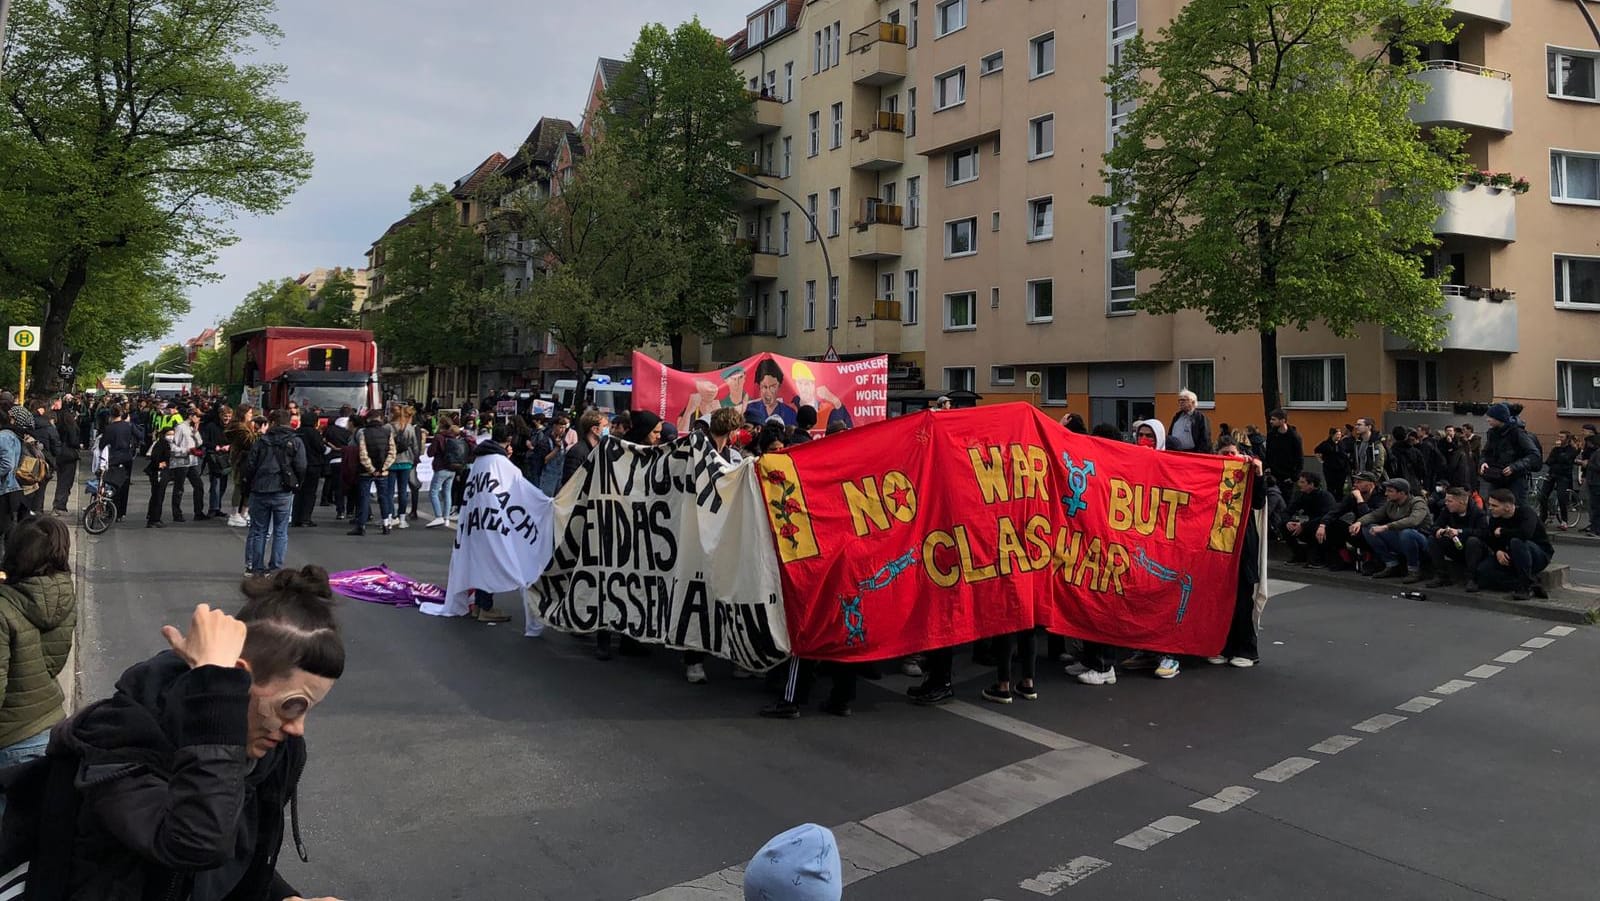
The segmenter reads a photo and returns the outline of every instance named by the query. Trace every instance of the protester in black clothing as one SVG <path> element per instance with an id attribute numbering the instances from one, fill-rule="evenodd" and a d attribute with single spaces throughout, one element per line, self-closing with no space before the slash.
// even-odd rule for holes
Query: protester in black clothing
<path id="1" fill-rule="evenodd" d="M 1280 408 L 1269 413 L 1269 429 L 1265 438 L 1264 461 L 1266 470 L 1271 473 L 1280 485 L 1287 485 L 1293 482 L 1304 467 L 1303 443 L 1299 434 L 1289 423 L 1287 413 Z"/>
<path id="2" fill-rule="evenodd" d="M 219 404 L 203 417 L 200 426 L 201 447 L 208 488 L 207 508 L 206 513 L 209 518 L 224 517 L 223 498 L 227 491 L 232 471 L 227 430 L 233 419 L 233 410 L 225 404 Z"/>
<path id="3" fill-rule="evenodd" d="M 1359 534 L 1352 537 L 1348 527 L 1372 511 L 1383 500 L 1377 493 L 1379 478 L 1375 472 L 1362 471 L 1353 475 L 1351 488 L 1347 495 L 1331 508 L 1316 528 L 1314 538 L 1321 551 L 1320 555 L 1312 553 L 1310 566 L 1315 569 L 1325 564 L 1328 569 L 1337 571 L 1354 568 L 1354 564 L 1344 562 L 1341 551 L 1354 544 L 1358 550 L 1366 547 Z"/>
<path id="4" fill-rule="evenodd" d="M 339 479 L 326 475 L 337 470 L 341 464 L 343 448 L 348 445 L 353 434 L 349 424 L 354 412 L 350 405 L 344 405 L 323 431 L 323 454 L 326 468 L 321 494 L 321 506 L 336 505 L 337 517 L 342 519 L 343 507 L 337 502 L 343 494 Z M 431 412 L 437 412 L 437 400 L 435 406 Z"/>
<path id="5" fill-rule="evenodd" d="M 1234 667 L 1249 668 L 1260 662 L 1255 619 L 1255 593 L 1261 578 L 1261 543 L 1264 539 L 1257 527 L 1255 512 L 1264 510 L 1264 495 L 1259 485 L 1251 493 L 1251 513 L 1246 516 L 1242 551 L 1240 560 L 1234 612 L 1226 642 L 1220 655 L 1208 658 L 1208 662 L 1214 664 L 1226 663 Z M 1255 470 L 1257 483 L 1262 479 L 1263 467 L 1261 460 L 1247 457 L 1233 442 L 1219 442 L 1218 454 L 1248 459 Z M 1295 435 L 1296 446 L 1300 443 Z"/>
<path id="6" fill-rule="evenodd" d="M 1541 488 L 1539 509 L 1541 520 L 1548 520 L 1550 501 L 1553 493 L 1556 497 L 1560 518 L 1556 527 L 1561 531 L 1567 531 L 1568 506 L 1568 492 L 1572 489 L 1576 465 L 1580 450 L 1576 437 L 1564 430 L 1558 433 L 1558 440 L 1545 459 L 1547 475 Z"/>
<path id="7" fill-rule="evenodd" d="M 1585 432 L 1583 447 L 1580 453 L 1579 462 L 1588 497 L 1589 523 L 1585 531 L 1591 535 L 1600 536 L 1600 505 L 1600 435 L 1595 426 L 1586 424 L 1583 428 Z"/>
<path id="8" fill-rule="evenodd" d="M 1323 546 L 1316 541 L 1316 530 L 1336 504 L 1333 495 L 1322 487 L 1322 478 L 1315 473 L 1305 471 L 1300 474 L 1296 483 L 1297 492 L 1286 508 L 1286 522 L 1283 527 L 1282 536 L 1292 550 L 1292 563 L 1304 563 L 1321 562 Z"/>
<path id="9" fill-rule="evenodd" d="M 1343 430 L 1339 428 L 1330 428 L 1328 434 L 1328 438 L 1315 447 L 1314 453 L 1322 462 L 1324 484 L 1330 493 L 1342 493 L 1350 472 L 1350 461 L 1344 449 L 1345 439 Z"/>
<path id="10" fill-rule="evenodd" d="M 603 436 L 609 434 L 610 418 L 599 411 L 591 410 L 584 413 L 579 417 L 577 426 L 578 440 L 566 453 L 563 463 L 562 485 L 570 480 L 582 467 L 588 456 Z"/>
<path id="11" fill-rule="evenodd" d="M 290 527 L 318 527 L 312 519 L 319 495 L 320 483 L 326 470 L 326 454 L 322 431 L 318 431 L 316 415 L 310 415 L 290 424 L 304 449 L 306 464 L 305 472 L 296 491 L 290 522 Z"/>
<path id="12" fill-rule="evenodd" d="M 1439 441 L 1437 446 L 1444 460 L 1444 469 L 1435 477 L 1439 481 L 1443 481 L 1452 487 L 1460 487 L 1470 489 L 1473 479 L 1473 468 L 1469 443 L 1455 426 L 1447 426 L 1444 435 Z"/>
<path id="13" fill-rule="evenodd" d="M 48 406 L 43 401 L 36 401 L 32 406 L 34 424 L 31 434 L 49 467 L 46 477 L 26 500 L 27 507 L 36 515 L 44 512 L 50 482 L 58 476 L 56 469 L 60 457 L 63 451 L 63 445 L 58 431 L 48 412 Z"/>
<path id="14" fill-rule="evenodd" d="M 138 451 L 135 431 L 129 419 L 126 407 L 118 406 L 113 411 L 113 417 L 101 434 L 101 448 L 106 451 L 106 482 L 111 487 L 118 518 L 125 518 L 128 514 L 129 493 L 134 458 Z"/>
<path id="15" fill-rule="evenodd" d="M 1465 550 L 1467 541 L 1473 537 L 1481 538 L 1487 534 L 1489 524 L 1484 510 L 1476 502 L 1476 498 L 1465 487 L 1452 487 L 1446 493 L 1443 510 L 1435 518 L 1429 549 L 1434 577 L 1427 585 L 1431 588 L 1445 587 L 1453 583 L 1451 564 L 1466 564 Z"/>
<path id="16" fill-rule="evenodd" d="M 1539 470 L 1543 463 L 1537 444 L 1516 419 L 1508 405 L 1504 403 L 1495 403 L 1488 408 L 1487 416 L 1491 423 L 1479 470 L 1483 486 L 1488 489 L 1505 488 L 1511 491 L 1519 505 L 1525 503 L 1528 486 L 1528 474 Z"/>
<path id="17" fill-rule="evenodd" d="M 174 430 L 170 427 L 164 427 L 158 431 L 147 453 L 149 459 L 144 469 L 149 479 L 151 495 L 147 509 L 147 528 L 165 528 L 162 519 L 162 508 L 169 479 L 169 468 L 171 457 L 171 445 L 168 439 Z"/>
<path id="18" fill-rule="evenodd" d="M 60 449 L 54 462 L 56 467 L 56 490 L 52 505 L 53 512 L 63 514 L 68 512 L 68 503 L 76 484 L 78 464 L 83 438 L 74 406 L 65 402 L 56 415 L 56 427 L 60 440 Z"/>
<path id="19" fill-rule="evenodd" d="M 1536 512 L 1531 508 L 1521 504 L 1509 489 L 1501 488 L 1489 492 L 1490 523 L 1483 537 L 1473 537 L 1466 544 L 1465 552 L 1469 580 L 1465 590 L 1476 593 L 1483 586 L 1497 587 L 1510 586 L 1513 600 L 1527 600 L 1530 596 L 1547 597 L 1547 592 L 1537 583 L 1537 576 L 1553 559 L 1554 549 Z"/>

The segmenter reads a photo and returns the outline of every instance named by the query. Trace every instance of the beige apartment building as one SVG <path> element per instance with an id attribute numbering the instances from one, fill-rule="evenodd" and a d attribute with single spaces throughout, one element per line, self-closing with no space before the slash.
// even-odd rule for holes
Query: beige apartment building
<path id="1" fill-rule="evenodd" d="M 927 157 L 922 230 L 904 235 L 904 255 L 919 238 L 926 248 L 920 287 L 928 386 L 972 390 L 989 402 L 1026 400 L 1124 426 L 1145 415 L 1171 416 L 1180 387 L 1195 389 L 1215 424 L 1262 424 L 1257 336 L 1216 334 L 1196 313 L 1152 318 L 1129 307 L 1154 274 L 1132 272 L 1117 212 L 1091 206 L 1088 198 L 1103 191 L 1101 156 L 1125 111 L 1110 108 L 1100 79 L 1121 43 L 1141 29 L 1152 35 L 1182 6 L 1173 0 L 1108 0 L 1087 4 L 1006 0 L 923 0 L 901 5 L 914 44 L 902 93 L 916 97 L 915 151 Z M 1482 170 L 1526 178 L 1532 190 L 1466 184 L 1442 197 L 1437 262 L 1454 268 L 1441 305 L 1453 317 L 1441 352 L 1419 354 L 1374 327 L 1348 342 L 1320 330 L 1281 333 L 1279 369 L 1285 405 L 1311 448 L 1331 426 L 1356 419 L 1417 421 L 1411 411 L 1432 411 L 1435 423 L 1468 418 L 1457 404 L 1520 400 L 1533 430 L 1546 435 L 1600 416 L 1600 105 L 1596 101 L 1597 51 L 1575 4 L 1521 0 L 1454 0 L 1461 33 L 1452 45 L 1429 48 L 1427 69 L 1416 76 L 1433 87 L 1428 99 L 1411 111 L 1419 124 L 1465 128 L 1472 162 Z M 804 84 L 800 109 L 785 105 L 783 136 L 812 109 L 828 110 Z M 821 18 L 821 2 L 805 6 L 801 46 Z"/>
<path id="2" fill-rule="evenodd" d="M 842 359 L 887 353 L 896 385 L 917 386 L 924 366 L 925 276 L 924 272 L 926 159 L 917 153 L 917 2 L 908 0 L 776 0 L 751 13 L 744 31 L 728 40 L 734 64 L 746 78 L 754 106 L 745 173 L 763 185 L 748 184 L 740 206 L 739 238 L 754 251 L 745 296 L 724 334 L 710 340 L 710 359 L 725 364 L 766 350 L 798 358 L 822 359 L 831 346 Z"/>

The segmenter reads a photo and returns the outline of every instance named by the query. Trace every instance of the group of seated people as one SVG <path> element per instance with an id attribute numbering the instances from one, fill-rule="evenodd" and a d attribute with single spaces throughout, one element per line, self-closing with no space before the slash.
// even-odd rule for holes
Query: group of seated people
<path id="1" fill-rule="evenodd" d="M 1279 535 L 1292 551 L 1294 562 L 1313 568 L 1357 569 L 1376 578 L 1397 578 L 1407 585 L 1425 581 L 1432 588 L 1454 585 L 1460 568 L 1469 593 L 1486 588 L 1509 589 L 1516 600 L 1549 596 L 1537 579 L 1555 554 L 1539 514 L 1530 506 L 1520 505 L 1510 489 L 1495 489 L 1486 493 L 1486 510 L 1478 496 L 1459 486 L 1437 490 L 1431 499 L 1415 495 L 1411 483 L 1398 477 L 1382 480 L 1370 471 L 1355 474 L 1349 494 L 1337 501 L 1314 472 L 1301 472 Z"/>

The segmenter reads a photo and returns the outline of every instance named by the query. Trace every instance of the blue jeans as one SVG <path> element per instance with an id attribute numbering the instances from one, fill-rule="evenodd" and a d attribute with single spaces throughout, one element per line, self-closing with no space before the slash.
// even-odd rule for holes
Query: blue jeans
<path id="1" fill-rule="evenodd" d="M 457 474 L 451 470 L 440 470 L 436 469 L 432 478 L 429 495 L 433 513 L 436 518 L 448 516 L 452 498 L 451 492 L 454 480 Z"/>
<path id="2" fill-rule="evenodd" d="M 358 510 L 355 524 L 357 528 L 364 528 L 370 517 L 372 487 L 376 486 L 381 513 L 385 520 L 389 519 L 393 514 L 394 486 L 394 474 L 381 476 L 362 474 L 358 491 Z"/>
<path id="3" fill-rule="evenodd" d="M 44 756 L 50 739 L 50 729 L 45 729 L 37 734 L 4 748 L 0 748 L 0 769 L 24 763 Z M 5 796 L 0 793 L 0 817 L 4 817 L 5 805 Z"/>
<path id="4" fill-rule="evenodd" d="M 275 571 L 282 568 L 288 540 L 288 528 L 292 510 L 293 492 L 280 491 L 271 493 L 253 492 L 249 495 L 249 514 L 250 520 L 246 548 L 246 568 L 252 572 Z M 263 558 L 266 554 L 270 529 L 271 552 L 269 565 L 263 566 Z"/>
<path id="5" fill-rule="evenodd" d="M 394 484 L 395 503 L 393 508 L 398 516 L 404 516 L 408 513 L 411 487 L 410 481 L 413 473 L 412 467 L 394 469 L 391 473 L 391 478 Z"/>
<path id="6" fill-rule="evenodd" d="M 230 474 L 217 472 L 213 470 L 208 472 L 209 492 L 209 505 L 207 509 L 208 514 L 221 514 L 223 499 L 229 485 Z"/>
<path id="7" fill-rule="evenodd" d="M 1422 555 L 1427 552 L 1428 547 L 1427 536 L 1418 530 L 1409 528 L 1399 529 L 1391 527 L 1380 533 L 1374 534 L 1368 529 L 1365 536 L 1369 545 L 1385 564 L 1392 566 L 1404 562 L 1413 572 L 1418 569 Z"/>

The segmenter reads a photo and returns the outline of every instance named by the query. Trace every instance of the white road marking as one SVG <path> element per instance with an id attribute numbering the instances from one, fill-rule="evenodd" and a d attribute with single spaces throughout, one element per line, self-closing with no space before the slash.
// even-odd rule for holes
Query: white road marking
<path id="1" fill-rule="evenodd" d="M 1143 851 L 1196 825 L 1200 821 L 1180 816 L 1167 816 L 1116 840 L 1115 844 L 1135 850 Z"/>
<path id="2" fill-rule="evenodd" d="M 1370 718 L 1351 727 L 1354 730 L 1374 734 L 1405 721 L 1408 717 L 1385 713 Z"/>
<path id="3" fill-rule="evenodd" d="M 1535 637 L 1521 644 L 1523 648 L 1542 649 L 1554 643 L 1554 639 L 1547 637 Z"/>
<path id="4" fill-rule="evenodd" d="M 1043 872 L 1019 883 L 1019 888 L 1045 896 L 1054 896 L 1063 889 L 1077 884 L 1092 875 L 1111 866 L 1110 862 L 1090 856 L 1080 856 L 1063 865 Z"/>
<path id="5" fill-rule="evenodd" d="M 1433 693 L 1443 695 L 1450 695 L 1466 688 L 1470 688 L 1478 683 L 1472 681 L 1459 679 L 1453 679 L 1439 686 L 1432 690 Z"/>
<path id="6" fill-rule="evenodd" d="M 1308 583 L 1298 582 L 1284 580 L 1268 579 L 1268 591 L 1269 597 L 1277 597 L 1307 587 Z"/>
<path id="7" fill-rule="evenodd" d="M 1417 696 L 1404 703 L 1397 705 L 1396 709 L 1412 713 L 1418 713 L 1423 712 L 1440 703 L 1441 699 L 1424 696 Z"/>
<path id="8" fill-rule="evenodd" d="M 1576 631 L 1575 628 L 1566 626 L 1555 626 L 1543 633 L 1547 636 L 1560 637 L 1564 637 L 1569 635 Z"/>
<path id="9" fill-rule="evenodd" d="M 1254 778 L 1267 782 L 1280 783 L 1287 781 L 1295 776 L 1316 765 L 1318 761 L 1313 759 L 1295 756 L 1288 758 L 1269 768 L 1255 774 Z"/>
<path id="10" fill-rule="evenodd" d="M 1223 789 L 1213 796 L 1191 804 L 1191 808 L 1212 813 L 1223 813 L 1243 803 L 1256 795 L 1256 790 L 1242 786 L 1231 786 Z"/>
<path id="11" fill-rule="evenodd" d="M 1477 667 L 1465 673 L 1465 677 L 1480 679 L 1485 679 L 1490 678 L 1499 673 L 1504 671 L 1505 667 L 1485 664 Z"/>
<path id="12" fill-rule="evenodd" d="M 1527 650 L 1515 649 L 1506 652 L 1493 659 L 1499 663 L 1517 663 L 1531 656 L 1532 652 Z"/>
<path id="13" fill-rule="evenodd" d="M 1361 739 L 1357 737 L 1340 734 L 1331 737 L 1307 749 L 1311 751 L 1331 756 L 1339 753 L 1359 743 Z"/>
<path id="14" fill-rule="evenodd" d="M 1084 742 L 1054 732 L 1002 713 L 990 707 L 983 707 L 966 701 L 952 701 L 941 706 L 948 712 L 1054 750 L 1066 750 L 1087 746 Z"/>

